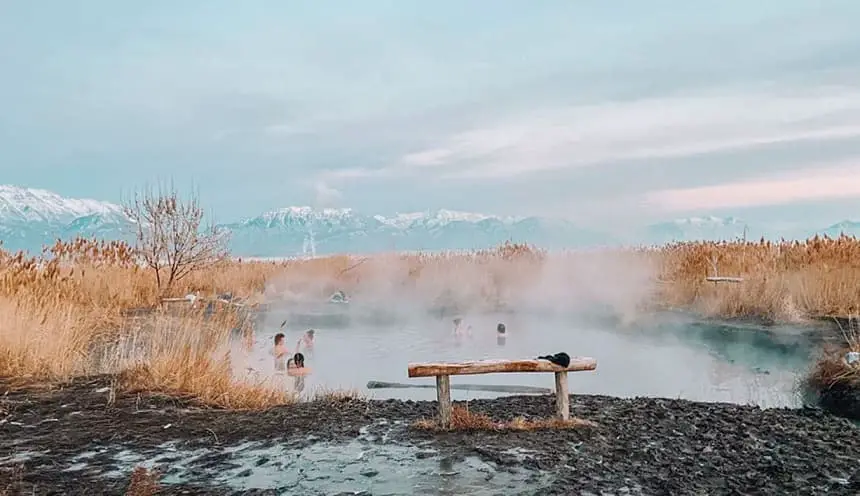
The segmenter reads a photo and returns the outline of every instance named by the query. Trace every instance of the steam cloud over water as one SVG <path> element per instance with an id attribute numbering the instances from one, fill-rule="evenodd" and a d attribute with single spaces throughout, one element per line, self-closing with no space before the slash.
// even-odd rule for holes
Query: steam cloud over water
<path id="1" fill-rule="evenodd" d="M 341 257 L 309 260 L 285 268 L 284 276 L 272 279 L 265 292 L 269 310 L 259 322 L 254 348 L 247 360 L 261 373 L 271 370 L 270 341 L 283 321 L 291 351 L 305 329 L 316 329 L 316 346 L 306 361 L 313 371 L 307 382 L 309 390 L 315 387 L 363 390 L 368 380 L 432 385 L 432 381 L 406 378 L 406 369 L 409 362 L 502 358 L 529 358 L 564 351 L 572 355 L 597 357 L 598 371 L 573 374 L 573 392 L 627 396 L 644 395 L 789 406 L 798 403 L 793 391 L 798 366 L 777 355 L 760 354 L 751 347 L 716 348 L 693 337 L 703 333 L 690 330 L 690 321 L 662 321 L 648 305 L 658 288 L 656 267 L 646 255 L 610 252 L 556 253 L 514 257 L 452 256 L 383 255 L 370 258 Z M 510 384 L 552 388 L 552 380 L 541 374 L 500 374 L 453 379 L 455 384 Z M 434 399 L 433 389 L 373 390 L 373 397 Z M 458 341 L 452 334 L 454 317 L 462 317 L 472 336 Z M 349 296 L 349 304 L 329 303 L 329 296 L 341 289 Z M 495 334 L 498 322 L 507 325 L 507 340 L 500 346 Z M 454 391 L 455 399 L 488 396 L 484 393 Z"/>
<path id="2" fill-rule="evenodd" d="M 564 314 L 571 317 L 581 314 L 593 315 L 596 310 L 631 322 L 656 289 L 657 270 L 649 258 L 618 252 L 585 252 L 581 253 L 549 253 L 540 257 L 509 259 L 458 255 L 447 260 L 441 256 L 427 256 L 416 263 L 416 257 L 392 255 L 351 259 L 323 259 L 307 261 L 300 267 L 291 268 L 288 274 L 270 281 L 265 293 L 266 301 L 276 307 L 323 301 L 336 290 L 344 290 L 350 295 L 352 308 L 372 309 L 407 320 L 444 309 L 449 313 L 523 313 Z M 331 260 L 342 261 L 343 268 L 331 268 L 337 263 Z"/>

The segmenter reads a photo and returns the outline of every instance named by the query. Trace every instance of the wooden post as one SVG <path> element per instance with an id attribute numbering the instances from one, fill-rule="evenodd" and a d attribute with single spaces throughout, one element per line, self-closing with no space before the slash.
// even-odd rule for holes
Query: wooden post
<path id="1" fill-rule="evenodd" d="M 565 421 L 569 420 L 569 404 L 568 381 L 568 371 L 563 371 L 561 372 L 555 372 L 556 400 L 556 414 L 560 419 Z"/>
<path id="2" fill-rule="evenodd" d="M 450 392 L 450 376 L 446 375 L 436 376 L 437 398 L 439 405 L 439 411 L 440 423 L 443 428 L 447 428 L 450 426 L 452 407 Z"/>

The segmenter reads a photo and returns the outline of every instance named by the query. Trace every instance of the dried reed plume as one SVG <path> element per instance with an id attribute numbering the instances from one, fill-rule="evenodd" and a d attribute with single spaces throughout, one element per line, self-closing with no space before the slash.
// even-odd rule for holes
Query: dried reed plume
<path id="1" fill-rule="evenodd" d="M 471 411 L 468 406 L 454 405 L 452 409 L 449 428 L 442 427 L 437 419 L 422 419 L 415 422 L 413 426 L 418 429 L 436 431 L 530 431 L 550 429 L 570 429 L 586 427 L 596 427 L 595 423 L 586 420 L 575 418 L 564 420 L 556 418 L 540 419 L 528 419 L 524 417 L 517 417 L 507 422 L 498 422 L 493 420 L 485 414 Z"/>

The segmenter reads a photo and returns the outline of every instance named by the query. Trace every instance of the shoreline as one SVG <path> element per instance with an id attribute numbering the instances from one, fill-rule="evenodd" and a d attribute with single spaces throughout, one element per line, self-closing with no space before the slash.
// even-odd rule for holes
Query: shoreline
<path id="1" fill-rule="evenodd" d="M 111 379 L 103 376 L 77 380 L 60 387 L 14 389 L 7 380 L 0 380 L 0 487 L 11 487 L 24 493 L 59 490 L 65 494 L 124 494 L 132 468 L 155 460 L 168 478 L 184 483 L 162 484 L 160 494 L 298 494 L 321 484 L 363 490 L 386 487 L 397 483 L 384 464 L 375 467 L 367 460 L 349 458 L 344 467 L 360 471 L 350 481 L 335 468 L 313 481 L 303 479 L 300 458 L 325 449 L 329 458 L 357 443 L 368 453 L 400 450 L 408 460 L 439 473 L 447 464 L 463 478 L 469 477 L 468 460 L 478 460 L 489 478 L 479 484 L 515 483 L 527 494 L 567 494 L 572 486 L 581 491 L 638 494 L 732 494 L 736 491 L 793 494 L 857 494 L 860 490 L 860 474 L 855 463 L 860 457 L 860 427 L 817 409 L 769 409 L 724 403 L 701 403 L 667 398 L 621 398 L 585 395 L 571 395 L 571 415 L 597 425 L 573 429 L 520 432 L 435 432 L 418 429 L 412 424 L 435 415 L 436 402 L 391 400 L 340 400 L 305 402 L 256 412 L 214 409 L 198 406 L 189 400 L 153 394 L 110 394 Z M 469 410 L 504 422 L 518 416 L 546 418 L 552 415 L 554 398 L 550 396 L 513 396 L 468 402 Z M 269 487 L 243 493 L 238 486 L 252 484 L 271 471 L 282 475 Z M 234 487 L 219 486 L 217 476 L 233 473 Z M 10 457 L 28 452 L 31 458 L 10 463 Z M 195 460 L 181 460 L 183 452 L 196 452 Z M 325 466 L 310 466 L 305 471 L 325 471 Z"/>

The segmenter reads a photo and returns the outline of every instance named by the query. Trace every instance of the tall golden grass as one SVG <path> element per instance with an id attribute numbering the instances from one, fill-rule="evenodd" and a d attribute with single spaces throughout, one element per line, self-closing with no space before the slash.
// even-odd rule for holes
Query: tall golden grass
<path id="1" fill-rule="evenodd" d="M 860 313 L 860 240 L 842 236 L 838 239 L 816 238 L 801 242 L 763 242 L 687 243 L 590 253 L 578 252 L 548 253 L 527 245 L 506 244 L 496 248 L 467 253 L 439 254 L 381 254 L 365 258 L 341 256 L 278 262 L 225 261 L 190 275 L 171 289 L 175 297 L 194 292 L 202 295 L 229 292 L 252 303 L 287 294 L 315 293 L 324 297 L 337 289 L 362 292 L 380 288 L 401 292 L 408 289 L 438 299 L 467 300 L 493 309 L 538 288 L 563 265 L 592 269 L 587 277 L 599 279 L 594 267 L 614 267 L 618 290 L 624 289 L 626 271 L 638 271 L 639 307 L 647 309 L 672 307 L 692 310 L 709 316 L 759 318 L 796 321 L 821 316 L 844 316 Z M 34 380 L 67 380 L 77 375 L 124 370 L 124 384 L 131 388 L 161 390 L 194 396 L 208 403 L 234 408 L 256 408 L 290 400 L 285 394 L 262 384 L 238 383 L 230 374 L 229 357 L 216 353 L 231 330 L 242 325 L 240 316 L 226 308 L 207 320 L 197 311 L 179 312 L 159 309 L 160 295 L 151 273 L 133 262 L 133 249 L 123 243 L 77 239 L 60 242 L 34 257 L 0 251 L 0 376 Z M 144 356 L 128 357 L 117 343 L 135 339 L 143 343 Z M 710 283 L 704 278 L 714 275 L 742 277 L 742 283 Z M 130 309 L 156 309 L 131 318 Z M 562 275 L 577 278 L 577 269 Z"/>
<path id="2" fill-rule="evenodd" d="M 121 372 L 124 386 L 130 389 L 156 390 L 192 396 L 208 404 L 232 408 L 261 408 L 292 399 L 283 389 L 266 384 L 252 384 L 232 378 L 229 356 L 219 352 L 231 331 L 243 324 L 240 316 L 226 308 L 208 319 L 199 311 L 172 311 L 159 308 L 159 293 L 152 275 L 132 262 L 132 250 L 122 243 L 109 243 L 78 239 L 67 243 L 59 242 L 39 257 L 0 252 L 0 376 L 33 381 L 66 381 L 81 375 Z M 178 293 L 232 291 L 237 297 L 259 294 L 269 273 L 275 270 L 274 264 L 239 264 L 226 262 L 205 273 L 192 275 L 175 288 Z M 132 309 L 144 309 L 143 314 L 132 318 L 127 315 Z"/>

